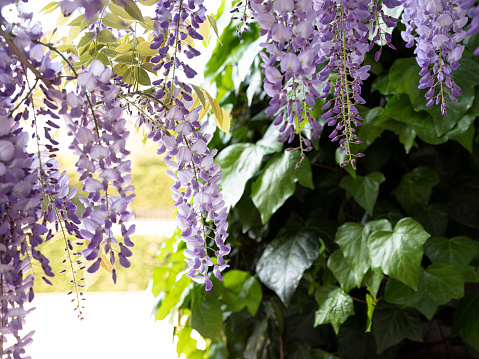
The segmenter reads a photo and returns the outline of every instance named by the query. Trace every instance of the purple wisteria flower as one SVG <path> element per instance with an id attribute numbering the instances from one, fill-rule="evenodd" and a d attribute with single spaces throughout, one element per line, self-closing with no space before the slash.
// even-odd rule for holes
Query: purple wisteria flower
<path id="1" fill-rule="evenodd" d="M 154 40 L 150 47 L 159 51 L 151 60 L 155 64 L 153 70 L 162 71 L 162 76 L 167 80 L 158 80 L 152 83 L 160 88 L 155 94 L 156 104 L 149 105 L 150 115 L 141 115 L 140 124 L 144 123 L 151 129 L 148 137 L 159 143 L 158 154 L 164 154 L 164 160 L 170 169 L 167 173 L 176 183 L 171 187 L 177 210 L 177 223 L 182 232 L 181 237 L 188 247 L 184 252 L 189 269 L 187 276 L 199 283 L 205 283 L 206 290 L 211 290 L 212 283 L 209 277 L 209 267 L 213 267 L 213 274 L 222 281 L 221 273 L 228 265 L 223 257 L 231 251 L 231 246 L 224 243 L 228 235 L 227 210 L 218 186 L 222 179 L 220 166 L 214 163 L 214 157 L 217 151 L 210 151 L 206 146 L 211 136 L 204 133 L 208 122 L 200 123 L 199 114 L 202 107 L 192 108 L 193 103 L 192 88 L 187 84 L 179 81 L 178 74 L 181 70 L 187 78 L 193 78 L 197 73 L 182 58 L 192 59 L 200 54 L 197 50 L 185 41 L 188 36 L 196 40 L 204 40 L 198 31 L 200 26 L 206 19 L 206 11 L 202 0 L 178 1 L 160 0 L 156 9 Z M 210 257 L 211 250 L 215 253 L 217 264 Z M 214 243 L 218 249 L 210 248 Z"/>
<path id="2" fill-rule="evenodd" d="M 300 139 L 301 162 L 306 152 L 312 149 L 310 140 L 303 136 L 304 120 L 308 123 L 311 136 L 319 138 L 322 128 L 310 114 L 320 94 L 317 90 L 321 83 L 314 77 L 317 68 L 318 52 L 314 28 L 316 14 L 311 0 L 294 1 L 290 0 L 278 0 L 274 2 L 259 0 L 253 0 L 249 3 L 253 11 L 253 16 L 261 28 L 260 35 L 267 35 L 267 42 L 260 44 L 267 51 L 259 53 L 263 60 L 264 90 L 271 97 L 270 106 L 266 111 L 267 114 L 276 115 L 274 124 L 279 127 L 279 131 L 282 135 L 278 141 L 291 143 L 297 134 Z M 300 167 L 300 161 L 295 167 Z"/>
<path id="3" fill-rule="evenodd" d="M 56 99 L 61 105 L 59 112 L 65 119 L 68 132 L 73 138 L 70 148 L 79 158 L 76 164 L 80 179 L 84 183 L 83 190 L 89 193 L 88 198 L 79 197 L 86 209 L 82 216 L 85 228 L 80 231 L 82 237 L 90 242 L 83 253 L 87 260 L 93 262 L 87 269 L 90 273 L 96 272 L 100 267 L 102 256 L 107 255 L 113 267 L 117 256 L 122 267 L 130 267 L 129 258 L 133 253 L 126 247 L 133 247 L 130 237 L 135 231 L 135 225 L 126 226 L 133 218 L 133 214 L 127 209 L 134 197 L 131 173 L 131 161 L 126 159 L 129 154 L 125 147 L 129 133 L 126 129 L 126 121 L 123 117 L 123 112 L 118 95 L 121 87 L 111 83 L 112 70 L 95 59 L 88 67 L 79 72 L 76 91 L 71 91 Z M 112 228 L 115 224 L 120 226 L 123 242 L 119 241 L 113 234 Z M 114 267 L 111 275 L 116 283 L 116 269 Z M 112 247 L 116 245 L 120 248 L 119 252 Z"/>
<path id="4" fill-rule="evenodd" d="M 457 101 L 455 96 L 460 96 L 460 88 L 451 77 L 451 71 L 457 69 L 465 47 L 459 43 L 467 33 L 463 28 L 467 22 L 466 10 L 461 6 L 467 1 L 463 0 L 448 1 L 436 0 L 401 0 L 404 10 L 401 21 L 406 25 L 406 29 L 401 35 L 407 43 L 406 47 L 416 46 L 415 50 L 417 63 L 422 67 L 420 73 L 421 78 L 419 88 L 428 90 L 424 96 L 429 100 L 425 106 L 440 105 L 441 113 L 446 116 L 446 109 L 445 94 L 449 96 L 452 101 Z"/>
<path id="5" fill-rule="evenodd" d="M 0 330 L 0 345 L 3 354 L 2 358 L 21 358 L 25 352 L 24 347 L 30 344 L 33 332 L 21 337 L 20 332 L 23 327 L 25 315 L 29 312 L 24 309 L 24 303 L 32 301 L 34 295 L 33 290 L 34 278 L 32 274 L 27 274 L 31 269 L 34 260 L 38 261 L 47 276 L 53 276 L 48 260 L 36 247 L 44 242 L 42 237 L 47 231 L 46 227 L 38 223 L 42 213 L 41 205 L 43 198 L 42 190 L 38 183 L 38 172 L 33 166 L 32 155 L 27 153 L 28 134 L 21 129 L 19 122 L 7 117 L 4 112 L 0 117 L 0 267 L 0 313 L 2 320 Z M 46 283 L 50 282 L 44 277 Z"/>

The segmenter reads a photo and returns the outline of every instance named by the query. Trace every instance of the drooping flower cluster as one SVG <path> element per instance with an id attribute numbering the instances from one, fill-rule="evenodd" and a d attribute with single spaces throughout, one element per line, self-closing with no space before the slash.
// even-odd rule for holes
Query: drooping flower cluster
<path id="1" fill-rule="evenodd" d="M 301 136 L 304 120 L 308 123 L 314 137 L 318 137 L 322 128 L 310 114 L 317 99 L 328 97 L 332 87 L 334 97 L 324 105 L 326 124 L 335 127 L 329 137 L 334 141 L 339 141 L 340 148 L 346 152 L 347 159 L 341 166 L 351 163 L 355 168 L 355 158 L 363 154 L 353 154 L 350 145 L 359 142 L 354 127 L 360 125 L 362 120 L 355 105 L 364 103 L 361 94 L 361 85 L 368 76 L 369 66 L 362 66 L 365 54 L 372 49 L 375 41 L 383 41 L 392 47 L 390 33 L 384 33 L 383 26 L 394 27 L 397 20 L 384 14 L 383 5 L 376 1 L 364 0 L 347 1 L 278 0 L 274 1 L 251 0 L 253 15 L 261 28 L 260 34 L 267 35 L 267 43 L 262 44 L 267 53 L 261 53 L 265 75 L 264 90 L 272 98 L 267 113 L 272 114 L 279 113 L 274 122 L 282 135 L 279 141 L 292 143 L 296 133 L 300 135 L 301 156 L 304 157 L 304 151 L 312 149 L 310 141 Z M 398 4 L 396 0 L 383 2 L 385 6 L 392 7 Z M 378 61 L 380 54 L 380 49 L 375 56 Z M 328 63 L 324 66 L 320 66 L 328 58 Z M 373 38 L 369 43 L 370 32 Z"/>
<path id="2" fill-rule="evenodd" d="M 467 23 L 466 11 L 462 6 L 466 0 L 443 1 L 439 0 L 401 0 L 405 10 L 401 21 L 406 25 L 406 29 L 401 35 L 407 43 L 406 47 L 412 47 L 416 43 L 415 53 L 417 62 L 422 68 L 420 72 L 421 77 L 419 89 L 428 89 L 425 96 L 428 101 L 425 106 L 440 105 L 442 114 L 446 116 L 446 107 L 445 96 L 448 95 L 452 101 L 456 101 L 456 96 L 460 96 L 460 88 L 451 77 L 451 72 L 459 67 L 459 62 L 465 47 L 459 43 L 467 33 L 463 28 Z"/>
<path id="3" fill-rule="evenodd" d="M 141 121 L 147 124 L 151 131 L 149 137 L 159 143 L 159 154 L 165 153 L 164 160 L 170 169 L 168 173 L 175 183 L 171 188 L 177 209 L 177 223 L 182 232 L 182 239 L 188 247 L 184 252 L 190 269 L 187 276 L 197 282 L 206 284 L 206 290 L 211 290 L 212 283 L 208 276 L 210 266 L 213 266 L 213 273 L 218 279 L 222 279 L 220 272 L 228 266 L 223 257 L 230 252 L 231 247 L 224 244 L 227 237 L 227 211 L 218 185 L 222 180 L 220 167 L 212 160 L 217 151 L 210 151 L 206 145 L 211 136 L 204 133 L 208 122 L 200 123 L 199 115 L 202 107 L 193 108 L 192 88 L 179 80 L 178 75 L 180 71 L 188 78 L 193 78 L 197 73 L 185 62 L 185 58 L 191 59 L 199 55 L 198 51 L 185 41 L 188 36 L 195 40 L 204 40 L 198 31 L 200 26 L 206 19 L 206 11 L 202 0 L 182 1 L 160 0 L 156 9 L 154 40 L 150 47 L 159 51 L 151 60 L 155 64 L 152 70 L 160 70 L 166 80 L 158 80 L 153 83 L 160 87 L 155 96 L 157 103 L 154 107 L 156 111 L 152 116 L 143 116 Z M 219 264 L 214 264 L 209 255 L 210 243 L 215 242 L 218 249 L 214 251 Z M 209 220 L 213 223 L 214 227 L 209 227 Z"/>
<path id="4" fill-rule="evenodd" d="M 466 11 L 469 10 L 467 15 L 471 18 L 471 22 L 468 27 L 466 34 L 467 36 L 471 36 L 475 34 L 479 33 L 479 5 L 474 5 L 476 4 L 476 0 L 467 0 L 462 3 L 461 8 Z M 478 56 L 479 54 L 479 47 L 478 47 L 474 50 L 473 55 Z"/>
<path id="5" fill-rule="evenodd" d="M 29 312 L 24 309 L 24 304 L 31 301 L 34 295 L 33 290 L 34 276 L 28 273 L 33 269 L 34 260 L 38 261 L 47 276 L 53 276 L 48 260 L 36 247 L 44 242 L 42 237 L 47 231 L 46 226 L 36 223 L 41 219 L 43 194 L 38 182 L 38 172 L 33 166 L 32 155 L 27 153 L 28 134 L 21 129 L 18 122 L 8 117 L 3 110 L 0 116 L 0 263 L 0 314 L 1 318 L 0 335 L 0 349 L 2 358 L 20 358 L 25 352 L 24 347 L 30 343 L 33 332 L 20 337 L 20 332 L 23 327 L 25 315 Z M 50 282 L 44 276 L 45 282 Z"/>
<path id="6" fill-rule="evenodd" d="M 60 232 L 65 240 L 65 248 L 72 265 L 73 246 L 67 235 L 88 241 L 88 247 L 83 253 L 87 261 L 94 261 L 87 271 L 93 272 L 97 270 L 103 257 L 108 254 L 112 267 L 117 257 L 111 245 L 118 245 L 117 255 L 121 265 L 128 267 L 132 243 L 128 237 L 134 233 L 134 226 L 125 226 L 133 215 L 126 209 L 133 199 L 129 161 L 125 160 L 129 152 L 124 148 L 128 135 L 118 97 L 119 87 L 110 82 L 112 71 L 96 60 L 78 75 L 69 64 L 75 74 L 70 80 L 77 78 L 78 86 L 76 91 L 59 91 L 53 86 L 62 85 L 63 64 L 51 61 L 50 46 L 39 42 L 43 35 L 40 26 L 32 21 L 32 14 L 19 14 L 18 23 L 10 24 L 2 18 L 0 30 L 0 153 L 0 275 L 0 357 L 5 358 L 23 358 L 25 352 L 23 348 L 31 342 L 31 333 L 23 337 L 18 336 L 25 318 L 24 303 L 33 299 L 33 281 L 40 275 L 49 284 L 49 280 L 39 272 L 43 271 L 46 276 L 53 276 L 48 260 L 37 248 L 41 243 L 52 238 L 55 232 Z M 53 137 L 54 130 L 58 129 L 59 114 L 66 118 L 68 130 L 75 138 L 71 147 L 80 157 L 77 166 L 89 195 L 83 202 L 86 208 L 81 220 L 75 212 L 76 208 L 71 201 L 77 191 L 70 191 L 66 174 L 60 171 L 55 155 L 58 150 L 58 143 Z M 22 128 L 22 120 L 31 121 L 37 148 L 33 155 L 27 153 L 28 135 Z M 123 242 L 110 235 L 113 224 L 120 226 Z M 39 86 L 43 94 L 43 104 L 33 101 L 33 93 Z M 79 308 L 78 288 L 80 279 L 75 279 L 76 270 L 71 266 Z M 38 261 L 42 269 L 38 272 L 33 265 Z M 116 280 L 116 271 L 112 269 L 113 279 Z"/>
<path id="7" fill-rule="evenodd" d="M 120 87 L 110 82 L 113 71 L 95 59 L 90 65 L 79 73 L 77 90 L 69 92 L 57 101 L 61 103 L 59 114 L 63 115 L 67 125 L 67 132 L 74 138 L 69 148 L 80 158 L 76 164 L 80 179 L 84 183 L 83 190 L 89 193 L 87 198 L 79 198 L 86 208 L 83 214 L 85 229 L 80 231 L 83 238 L 89 241 L 88 246 L 83 252 L 86 259 L 93 262 L 87 270 L 92 273 L 98 270 L 104 255 L 109 255 L 111 266 L 115 263 L 116 254 L 111 245 L 119 245 L 120 250 L 117 254 L 120 264 L 125 267 L 130 267 L 128 258 L 133 254 L 127 247 L 133 247 L 130 237 L 134 232 L 135 226 L 126 227 L 126 223 L 133 219 L 133 215 L 127 208 L 134 198 L 131 174 L 131 162 L 125 158 L 130 154 L 125 147 L 129 133 L 126 129 L 126 120 L 122 117 L 123 110 L 118 98 Z M 122 242 L 113 236 L 112 226 L 116 224 L 121 226 Z M 113 267 L 112 276 L 116 283 L 116 271 Z"/>
<path id="8" fill-rule="evenodd" d="M 305 156 L 304 152 L 312 149 L 310 140 L 304 137 L 301 132 L 304 126 L 303 121 L 307 120 L 308 126 L 312 136 L 319 137 L 319 132 L 323 128 L 311 117 L 309 107 L 313 106 L 320 95 L 316 88 L 320 86 L 320 82 L 315 78 L 316 66 L 315 62 L 318 58 L 318 50 L 317 45 L 314 41 L 314 24 L 317 17 L 311 0 L 306 1 L 280 0 L 274 2 L 258 0 L 252 0 L 250 3 L 254 17 L 261 27 L 260 35 L 267 35 L 267 42 L 262 44 L 267 53 L 260 53 L 263 60 L 264 86 L 265 92 L 271 97 L 270 107 L 266 110 L 266 114 L 277 115 L 274 125 L 280 126 L 279 130 L 282 135 L 278 141 L 291 143 L 297 133 L 300 138 L 301 156 Z M 300 163 L 295 166 L 299 167 Z"/>

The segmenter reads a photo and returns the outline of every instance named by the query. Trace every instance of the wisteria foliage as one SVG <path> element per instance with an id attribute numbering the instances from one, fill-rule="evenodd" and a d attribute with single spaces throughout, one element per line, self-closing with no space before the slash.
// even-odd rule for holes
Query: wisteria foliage
<path id="1" fill-rule="evenodd" d="M 226 242 L 228 209 L 221 194 L 221 169 L 214 159 L 217 151 L 209 148 L 208 120 L 203 119 L 211 104 L 216 115 L 218 104 L 213 100 L 205 102 L 205 92 L 187 82 L 196 76 L 195 59 L 201 53 L 193 42 L 204 40 L 200 27 L 209 26 L 207 3 L 203 0 L 139 0 L 139 4 L 155 5 L 155 14 L 149 20 L 149 69 L 157 75 L 147 92 L 115 73 L 118 64 L 92 59 L 85 64 L 77 55 L 41 41 L 44 32 L 28 12 L 19 12 L 13 21 L 0 16 L 0 216 L 0 307 L 1 311 L 0 346 L 2 358 L 27 358 L 24 347 L 31 341 L 32 333 L 20 337 L 26 313 L 24 304 L 33 300 L 33 280 L 53 276 L 49 260 L 36 248 L 59 232 L 64 241 L 80 318 L 82 282 L 78 270 L 95 273 L 105 261 L 110 262 L 112 278 L 116 281 L 116 265 L 130 267 L 134 215 L 129 209 L 134 198 L 129 153 L 126 147 L 128 114 L 137 116 L 137 125 L 147 128 L 149 139 L 158 144 L 158 151 L 170 169 L 166 172 L 175 182 L 171 189 L 177 212 L 177 223 L 186 246 L 186 276 L 212 290 L 210 267 L 214 276 L 221 280 L 221 272 L 229 266 L 224 257 L 232 250 Z M 346 160 L 340 165 L 356 168 L 357 158 L 365 155 L 354 151 L 354 145 L 362 142 L 355 133 L 363 120 L 356 107 L 365 103 L 361 95 L 361 85 L 369 77 L 370 65 L 364 65 L 365 54 L 375 50 L 374 58 L 378 62 L 382 46 L 391 46 L 391 31 L 400 20 L 407 29 L 401 33 L 408 47 L 413 47 L 421 68 L 419 88 L 426 89 L 427 106 L 439 105 L 443 116 L 447 115 L 446 96 L 455 102 L 461 91 L 450 75 L 458 66 L 464 49 L 463 36 L 479 32 L 479 9 L 474 0 L 277 0 L 273 1 L 251 0 L 239 2 L 231 13 L 240 20 L 239 31 L 247 31 L 250 21 L 257 21 L 263 38 L 261 54 L 265 93 L 271 98 L 266 113 L 272 116 L 280 134 L 279 141 L 291 143 L 299 136 L 298 146 L 286 149 L 302 153 L 297 168 L 312 148 L 311 140 L 330 128 L 327 136 L 345 152 Z M 106 0 L 63 0 L 54 4 L 66 17 L 76 12 L 84 15 L 90 40 L 96 36 L 136 36 L 134 29 L 127 24 L 101 21 L 111 11 Z M 76 169 L 88 198 L 79 198 L 85 210 L 79 218 L 72 200 L 77 194 L 68 187 L 69 180 L 55 157 L 59 149 L 53 133 L 64 124 L 71 141 L 69 148 L 77 157 Z M 118 0 L 111 2 L 133 16 L 138 16 L 134 2 Z M 384 9 L 403 7 L 401 20 L 388 16 Z M 325 101 L 321 118 L 312 117 L 313 107 L 321 100 Z M 42 97 L 41 105 L 32 98 L 39 89 Z M 0 7 L 16 4 L 14 0 L 0 1 Z M 119 228 L 120 237 L 113 234 L 113 228 Z M 34 129 L 32 136 L 27 133 L 29 125 Z"/>

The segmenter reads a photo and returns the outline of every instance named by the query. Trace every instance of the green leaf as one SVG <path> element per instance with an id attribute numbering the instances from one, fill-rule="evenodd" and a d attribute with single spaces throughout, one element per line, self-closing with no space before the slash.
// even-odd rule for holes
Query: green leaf
<path id="1" fill-rule="evenodd" d="M 369 238 L 368 243 L 372 265 L 375 267 L 381 268 L 384 273 L 406 284 L 415 290 L 417 289 L 417 281 L 419 274 L 421 261 L 423 256 L 423 245 L 430 236 L 419 223 L 410 218 L 404 218 L 396 224 L 394 231 L 378 231 L 371 234 Z"/>
<path id="2" fill-rule="evenodd" d="M 253 331 L 251 336 L 248 338 L 244 352 L 244 358 L 247 359 L 264 358 L 260 355 L 265 346 L 268 340 L 267 330 L 268 328 L 268 319 L 266 318 L 256 324 Z"/>
<path id="3" fill-rule="evenodd" d="M 266 223 L 275 212 L 285 203 L 288 198 L 294 194 L 296 187 L 296 183 L 300 177 L 305 177 L 299 182 L 309 186 L 312 184 L 310 179 L 312 175 L 309 161 L 306 158 L 303 162 L 301 171 L 295 170 L 295 166 L 300 160 L 300 155 L 298 151 L 278 153 L 269 161 L 258 179 L 253 182 L 252 187 L 252 198 L 253 202 L 260 212 L 263 223 Z"/>
<path id="4" fill-rule="evenodd" d="M 461 300 L 454 312 L 452 328 L 452 334 L 455 335 L 462 331 L 464 337 L 469 343 L 472 346 L 479 352 L 479 293 L 470 293 Z"/>
<path id="5" fill-rule="evenodd" d="M 476 242 L 465 236 L 459 236 L 450 239 L 437 237 L 430 238 L 424 245 L 424 249 L 425 253 L 431 261 L 433 263 L 445 263 L 457 269 L 460 273 L 464 273 L 468 267 L 469 264 L 476 254 L 478 249 L 476 243 Z"/>
<path id="6" fill-rule="evenodd" d="M 177 333 L 178 337 L 178 341 L 176 349 L 176 350 L 179 357 L 183 352 L 186 356 L 186 357 L 190 357 L 193 352 L 196 351 L 196 342 L 197 341 L 190 337 L 193 329 L 190 327 L 185 327 L 178 332 L 180 333 Z"/>
<path id="7" fill-rule="evenodd" d="M 234 312 L 238 312 L 246 307 L 253 317 L 255 316 L 262 301 L 262 293 L 261 286 L 258 281 L 247 272 L 236 270 L 229 270 L 223 277 L 224 288 L 223 297 L 223 301 L 226 305 L 228 310 Z"/>
<path id="8" fill-rule="evenodd" d="M 432 188 L 439 183 L 439 177 L 436 171 L 426 165 L 414 168 L 410 173 L 405 174 L 402 178 L 400 183 L 396 189 L 392 192 L 405 211 L 409 213 L 416 204 L 427 205 L 432 192 Z"/>
<path id="9" fill-rule="evenodd" d="M 369 292 L 375 296 L 376 296 L 380 288 L 383 278 L 384 280 L 384 275 L 379 268 L 372 268 L 368 270 L 363 279 L 363 282 L 366 286 Z"/>
<path id="10" fill-rule="evenodd" d="M 203 292 L 198 292 L 204 290 L 203 288 L 197 287 L 198 289 L 192 299 L 191 318 L 191 327 L 199 332 L 204 337 L 214 339 L 219 341 L 221 340 L 222 324 L 222 318 L 221 303 L 211 294 Z"/>
<path id="11" fill-rule="evenodd" d="M 104 29 L 98 34 L 97 39 L 100 43 L 116 43 L 118 40 L 109 29 Z"/>
<path id="12" fill-rule="evenodd" d="M 429 297 L 425 297 L 414 307 L 430 321 L 432 320 L 439 307 L 439 305 Z"/>
<path id="13" fill-rule="evenodd" d="M 60 6 L 60 2 L 51 2 L 48 4 L 39 11 L 41 12 L 45 12 L 45 14 L 47 14 L 55 10 Z"/>
<path id="14" fill-rule="evenodd" d="M 412 213 L 412 217 L 424 226 L 425 230 L 433 236 L 443 236 L 447 228 L 448 220 L 447 207 L 441 203 L 434 203 L 426 206 L 420 205 L 414 206 Z"/>
<path id="15" fill-rule="evenodd" d="M 356 280 L 356 285 L 360 286 L 364 276 L 370 267 L 371 263 L 368 245 L 368 238 L 371 233 L 375 231 L 393 231 L 389 221 L 383 219 L 369 222 L 365 227 L 358 223 L 353 223 L 347 222 L 338 228 L 335 238 L 335 242 L 339 245 L 344 256 L 349 266 L 353 270 Z"/>
<path id="16" fill-rule="evenodd" d="M 413 309 L 408 308 L 402 310 L 397 306 L 381 302 L 376 309 L 373 321 L 372 332 L 375 338 L 377 347 L 377 353 L 380 354 L 385 350 L 400 343 L 404 339 L 408 339 L 421 342 L 423 327 L 422 321 L 418 313 Z"/>
<path id="17" fill-rule="evenodd" d="M 383 174 L 379 172 L 373 172 L 364 177 L 358 175 L 355 179 L 350 176 L 343 178 L 340 184 L 340 187 L 348 191 L 349 194 L 353 196 L 357 203 L 369 213 L 372 214 L 378 196 L 380 184 L 386 180 Z"/>
<path id="18" fill-rule="evenodd" d="M 140 21 L 144 21 L 141 10 L 138 7 L 134 1 L 130 0 L 113 0 L 113 2 L 122 7 L 123 7 L 126 12 L 131 18 L 132 19 Z M 122 17 L 124 17 L 123 14 Z"/>
<path id="19" fill-rule="evenodd" d="M 161 303 L 160 308 L 155 316 L 155 320 L 161 320 L 165 319 L 168 314 L 176 312 L 176 311 L 182 304 L 186 296 L 190 291 L 189 286 L 192 280 L 183 275 L 175 284 L 171 290 L 165 295 L 165 299 Z"/>
<path id="20" fill-rule="evenodd" d="M 314 325 L 315 327 L 322 324 L 331 323 L 337 335 L 340 325 L 344 323 L 350 315 L 354 315 L 353 299 L 341 288 L 326 288 L 322 287 L 316 291 L 315 296 L 320 308 L 315 313 L 315 318 Z"/>
<path id="21" fill-rule="evenodd" d="M 131 24 L 132 22 L 121 18 L 117 15 L 112 13 L 108 13 L 102 18 L 102 22 L 105 26 L 117 29 L 124 30 L 128 30 L 128 28 Z"/>
<path id="22" fill-rule="evenodd" d="M 150 49 L 150 42 L 146 41 L 141 41 L 136 48 L 139 53 L 144 56 L 154 56 L 158 54 L 158 50 Z"/>
<path id="23" fill-rule="evenodd" d="M 267 287 L 276 292 L 285 305 L 288 305 L 302 277 L 305 270 L 310 267 L 317 258 L 320 250 L 319 234 L 317 230 L 303 224 L 296 216 L 292 216 L 278 234 L 273 241 L 267 245 L 258 262 L 256 267 L 256 271 L 260 279 Z"/>
<path id="24" fill-rule="evenodd" d="M 220 165 L 223 172 L 222 174 L 223 180 L 220 185 L 223 191 L 223 197 L 227 205 L 234 206 L 240 199 L 243 194 L 247 181 L 254 176 L 261 166 L 264 150 L 258 146 L 250 143 L 244 143 L 240 144 L 234 144 L 228 147 L 217 155 L 216 160 Z"/>
<path id="25" fill-rule="evenodd" d="M 429 265 L 425 270 L 421 270 L 418 277 L 417 292 L 402 283 L 396 280 L 390 278 L 386 286 L 385 295 L 385 299 L 389 302 L 412 307 L 420 305 L 423 300 L 428 299 L 432 300 L 438 305 L 443 305 L 447 303 L 452 299 L 461 298 L 464 294 L 464 283 L 458 271 L 452 267 L 442 263 Z"/>
<path id="26" fill-rule="evenodd" d="M 137 75 L 138 79 L 138 83 L 143 86 L 149 86 L 151 85 L 151 81 L 149 76 L 146 70 L 142 68 L 138 68 L 138 67 L 134 70 L 135 75 Z"/>
<path id="27" fill-rule="evenodd" d="M 78 48 L 80 48 L 87 45 L 88 44 L 93 40 L 94 36 L 95 36 L 93 32 L 87 32 L 80 40 L 78 44 Z"/>
<path id="28" fill-rule="evenodd" d="M 332 354 L 328 352 L 317 348 L 313 348 L 311 352 L 311 356 L 310 359 L 340 359 L 339 357 Z"/>
<path id="29" fill-rule="evenodd" d="M 349 266 L 342 253 L 340 250 L 337 250 L 332 253 L 328 259 L 327 266 L 333 273 L 335 277 L 338 281 L 340 285 L 344 290 L 346 292 L 348 292 L 356 286 L 356 281 L 355 274 Z"/>
<path id="30" fill-rule="evenodd" d="M 279 152 L 283 149 L 283 143 L 277 141 L 280 136 L 275 125 L 271 124 L 267 129 L 262 139 L 255 144 L 263 149 L 265 155 L 274 153 Z"/>
<path id="31" fill-rule="evenodd" d="M 424 272 L 425 290 L 428 296 L 439 305 L 447 304 L 452 299 L 460 298 L 464 296 L 464 284 L 460 275 L 456 269 L 445 264 L 440 263 L 436 264 L 432 264 L 426 268 Z"/>
<path id="32" fill-rule="evenodd" d="M 121 2 L 117 0 L 113 0 L 113 2 L 109 2 L 108 6 L 111 12 L 127 20 L 136 20 L 124 9 L 123 5 L 117 3 Z"/>

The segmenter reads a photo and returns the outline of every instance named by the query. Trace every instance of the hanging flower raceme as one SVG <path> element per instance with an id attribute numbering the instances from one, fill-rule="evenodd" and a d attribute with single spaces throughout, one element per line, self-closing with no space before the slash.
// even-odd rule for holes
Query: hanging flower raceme
<path id="1" fill-rule="evenodd" d="M 76 91 L 69 92 L 60 99 L 61 107 L 59 114 L 63 115 L 67 125 L 67 131 L 73 138 L 70 148 L 79 158 L 76 164 L 80 179 L 84 183 L 83 190 L 89 193 L 87 198 L 79 198 L 86 208 L 82 216 L 85 229 L 80 231 L 82 237 L 88 241 L 88 247 L 83 252 L 86 259 L 93 262 L 87 270 L 92 273 L 99 269 L 103 256 L 108 256 L 113 267 L 117 255 L 121 266 L 130 267 L 128 258 L 133 254 L 128 247 L 134 246 L 130 239 L 135 229 L 134 225 L 127 227 L 127 223 L 133 219 L 133 214 L 127 209 L 134 197 L 131 174 L 131 162 L 126 159 L 129 153 L 125 147 L 129 133 L 126 129 L 126 120 L 122 117 L 123 110 L 118 99 L 120 87 L 110 82 L 112 74 L 111 69 L 106 67 L 99 60 L 94 60 L 88 67 L 79 72 Z M 120 225 L 123 242 L 114 236 L 112 226 Z M 114 267 L 111 275 L 116 283 L 116 271 Z M 118 246 L 118 251 L 112 246 Z"/>
<path id="2" fill-rule="evenodd" d="M 355 126 L 360 126 L 362 119 L 356 107 L 357 104 L 364 104 L 365 100 L 361 96 L 361 85 L 369 76 L 370 65 L 362 65 L 366 54 L 372 46 L 368 42 L 369 28 L 368 24 L 371 17 L 369 6 L 369 0 L 357 0 L 345 2 L 338 1 L 316 2 L 315 7 L 317 15 L 317 21 L 319 45 L 322 60 L 329 58 L 328 63 L 317 75 L 318 80 L 323 82 L 321 98 L 327 98 L 333 89 L 333 98 L 327 101 L 322 110 L 327 111 L 321 116 L 326 120 L 326 124 L 334 128 L 329 137 L 333 142 L 338 140 L 341 150 L 345 151 L 346 159 L 340 166 L 344 166 L 350 163 L 355 170 L 356 157 L 363 157 L 362 153 L 354 154 L 351 145 L 361 143 L 355 133 Z"/>
<path id="3" fill-rule="evenodd" d="M 1 317 L 0 336 L 0 349 L 2 353 L 2 358 L 18 358 L 23 357 L 24 349 L 31 341 L 31 333 L 21 337 L 20 332 L 23 327 L 25 315 L 29 312 L 24 309 L 24 303 L 32 301 L 34 295 L 33 290 L 34 278 L 32 274 L 25 275 L 33 269 L 32 265 L 34 261 L 38 261 L 47 276 L 53 276 L 48 260 L 36 247 L 44 242 L 42 237 L 47 231 L 46 227 L 38 223 L 42 213 L 41 205 L 43 198 L 42 190 L 38 183 L 38 172 L 33 167 L 32 155 L 27 153 L 28 134 L 21 129 L 18 122 L 2 114 L 0 118 L 0 287 L 0 313 Z M 46 282 L 51 284 L 44 276 Z"/>
<path id="4" fill-rule="evenodd" d="M 467 33 L 463 29 L 467 22 L 466 10 L 461 6 L 467 2 L 463 0 L 448 1 L 434 0 L 401 0 L 404 10 L 401 21 L 406 25 L 406 29 L 401 35 L 407 43 L 406 47 L 411 47 L 416 44 L 415 52 L 417 62 L 421 68 L 420 74 L 421 78 L 419 88 L 428 90 L 424 96 L 429 100 L 425 106 L 440 105 L 442 114 L 446 116 L 446 104 L 445 99 L 446 93 L 452 101 L 456 101 L 456 96 L 460 96 L 460 88 L 451 77 L 451 72 L 459 67 L 459 62 L 465 47 L 459 43 Z"/>
<path id="5" fill-rule="evenodd" d="M 320 86 L 320 82 L 315 78 L 316 64 L 319 50 L 315 41 L 314 27 L 316 16 L 312 1 L 278 0 L 274 2 L 259 0 L 251 0 L 250 5 L 253 11 L 253 16 L 261 28 L 260 35 L 267 35 L 267 42 L 262 44 L 266 51 L 260 53 L 263 60 L 264 90 L 271 97 L 270 106 L 265 113 L 277 116 L 274 122 L 281 134 L 279 141 L 291 143 L 297 133 L 300 138 L 300 146 L 302 159 L 306 152 L 312 149 L 310 140 L 301 134 L 304 127 L 303 121 L 306 121 L 308 129 L 313 137 L 319 137 L 322 128 L 310 115 L 311 108 L 320 96 L 316 88 Z M 295 166 L 299 167 L 301 161 Z"/>
<path id="6" fill-rule="evenodd" d="M 227 210 L 218 185 L 222 180 L 220 166 L 214 163 L 214 156 L 217 151 L 211 151 L 206 147 L 211 135 L 204 134 L 208 122 L 200 123 L 199 115 L 202 107 L 192 108 L 193 101 L 192 88 L 188 85 L 179 81 L 177 74 L 181 71 L 188 78 L 193 78 L 197 72 L 181 59 L 191 59 L 201 54 L 185 41 L 188 36 L 196 40 L 204 40 L 198 31 L 200 24 L 206 20 L 206 11 L 202 0 L 188 1 L 173 1 L 161 0 L 156 8 L 155 27 L 155 39 L 150 47 L 158 50 L 158 55 L 152 58 L 154 65 L 153 70 L 163 70 L 162 74 L 167 80 L 159 80 L 153 83 L 161 87 L 155 94 L 158 103 L 154 106 L 157 113 L 148 116 L 142 115 L 141 122 L 147 124 L 151 131 L 149 137 L 159 143 L 159 154 L 165 153 L 164 159 L 169 168 L 168 174 L 176 183 L 171 187 L 177 210 L 177 223 L 182 232 L 181 237 L 187 247 L 184 253 L 190 269 L 186 276 L 200 283 L 205 283 L 207 291 L 211 289 L 212 283 L 208 276 L 210 265 L 217 279 L 222 279 L 220 272 L 228 266 L 223 257 L 230 252 L 231 246 L 224 243 L 227 236 Z M 215 253 L 218 264 L 214 264 L 209 254 L 211 250 L 209 242 L 217 246 Z"/>

